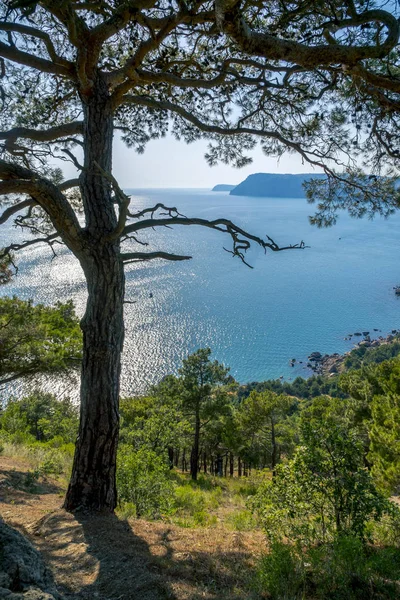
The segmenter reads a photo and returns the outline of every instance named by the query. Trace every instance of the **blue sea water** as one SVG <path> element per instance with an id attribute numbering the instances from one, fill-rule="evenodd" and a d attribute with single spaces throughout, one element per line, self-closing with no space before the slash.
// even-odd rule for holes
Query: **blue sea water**
<path id="1" fill-rule="evenodd" d="M 161 202 L 169 206 L 175 206 L 185 215 L 211 219 L 228 217 L 244 229 L 260 236 L 267 234 L 282 246 L 304 241 L 310 248 L 274 253 L 254 247 L 246 257 L 254 269 L 248 268 L 222 249 L 231 247 L 229 236 L 200 227 L 178 227 L 146 232 L 142 239 L 149 243 L 148 250 L 162 250 L 193 255 L 192 261 L 176 263 L 158 260 L 128 266 L 126 299 L 135 303 L 125 305 L 126 336 L 123 359 L 122 394 L 141 393 L 167 373 L 175 372 L 184 357 L 200 347 L 211 346 L 215 358 L 231 367 L 231 374 L 241 382 L 278 378 L 292 379 L 298 375 L 308 376 L 310 372 L 298 363 L 294 369 L 289 364 L 291 357 L 304 361 L 313 350 L 323 353 L 344 352 L 351 348 L 351 342 L 343 340 L 349 333 L 379 329 L 385 334 L 400 327 L 400 299 L 393 293 L 393 286 L 400 283 L 400 213 L 389 219 L 353 220 L 344 213 L 335 227 L 321 230 L 309 225 L 308 217 L 314 209 L 303 199 L 285 199 L 240 197 L 203 190 L 127 190 L 133 195 L 132 206 L 138 209 Z M 85 282 L 77 261 L 63 248 L 55 259 L 46 247 L 27 249 L 21 257 L 19 274 L 11 284 L 0 288 L 1 296 L 14 294 L 46 303 L 73 298 L 79 314 L 83 314 L 86 296 Z M 2 231 L 1 246 L 18 233 L 10 228 Z"/>

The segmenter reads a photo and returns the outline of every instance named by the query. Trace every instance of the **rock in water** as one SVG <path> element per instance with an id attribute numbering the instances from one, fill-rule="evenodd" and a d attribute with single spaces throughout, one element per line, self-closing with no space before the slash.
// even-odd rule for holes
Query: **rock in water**
<path id="1" fill-rule="evenodd" d="M 10 527 L 0 518 L 0 599 L 13 600 L 62 600 L 57 591 L 50 570 L 46 567 L 40 554 L 24 536 Z"/>

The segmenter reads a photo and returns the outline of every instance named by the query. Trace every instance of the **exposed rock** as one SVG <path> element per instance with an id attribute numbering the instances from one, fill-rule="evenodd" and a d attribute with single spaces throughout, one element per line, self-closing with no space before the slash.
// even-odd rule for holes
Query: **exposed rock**
<path id="1" fill-rule="evenodd" d="M 0 599 L 4 598 L 8 600 L 60 600 L 51 573 L 44 563 L 40 554 L 24 536 L 7 525 L 0 518 Z"/>
<path id="2" fill-rule="evenodd" d="M 321 360 L 322 356 L 323 355 L 319 352 L 314 352 L 310 354 L 308 358 L 311 361 L 317 361 Z"/>

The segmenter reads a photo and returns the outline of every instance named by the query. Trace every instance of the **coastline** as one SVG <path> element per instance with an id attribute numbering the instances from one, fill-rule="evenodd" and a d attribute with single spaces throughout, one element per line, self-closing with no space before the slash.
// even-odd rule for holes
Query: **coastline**
<path id="1" fill-rule="evenodd" d="M 358 349 L 365 349 L 376 348 L 387 345 L 400 338 L 400 330 L 394 329 L 390 333 L 385 336 L 380 336 L 372 340 L 369 332 L 358 332 L 348 335 L 346 339 L 352 339 L 355 337 L 362 337 L 362 339 L 358 342 L 348 351 L 343 354 L 336 353 L 323 355 L 319 352 L 312 352 L 307 358 L 306 368 L 312 371 L 312 375 L 322 375 L 326 377 L 332 377 L 344 371 L 346 358 L 353 352 Z M 296 361 L 292 360 L 290 364 L 294 365 Z"/>

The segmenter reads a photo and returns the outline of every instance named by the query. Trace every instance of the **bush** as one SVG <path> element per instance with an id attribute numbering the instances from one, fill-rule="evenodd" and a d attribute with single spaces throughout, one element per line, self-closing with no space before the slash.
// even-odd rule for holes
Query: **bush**
<path id="1" fill-rule="evenodd" d="M 400 575 L 400 550 L 393 548 L 375 548 L 364 544 L 358 537 L 340 535 L 331 543 L 313 547 L 307 549 L 300 546 L 274 542 L 269 553 L 261 559 L 258 575 L 259 592 L 266 593 L 273 600 L 396 600 L 399 596 L 398 582 Z"/>
<path id="2" fill-rule="evenodd" d="M 300 600 L 304 598 L 305 575 L 304 566 L 300 556 L 296 551 L 294 546 L 288 545 L 281 542 L 274 542 L 271 546 L 270 552 L 266 555 L 262 557 L 258 573 L 258 579 L 261 590 L 268 592 L 269 596 L 272 600 Z"/>
<path id="3" fill-rule="evenodd" d="M 208 492 L 195 487 L 195 483 L 190 482 L 189 485 L 183 485 L 175 488 L 173 501 L 174 507 L 174 522 L 183 527 L 202 527 L 215 525 L 217 521 L 217 516 L 209 514 L 209 509 L 217 508 L 222 495 L 222 489 L 217 487 Z"/>
<path id="4" fill-rule="evenodd" d="M 249 506 L 258 513 L 267 536 L 273 540 L 289 539 L 296 543 L 309 546 L 334 541 L 338 535 L 348 534 L 365 540 L 370 532 L 369 521 L 380 521 L 383 514 L 393 510 L 393 506 L 377 489 L 368 471 L 363 465 L 363 447 L 358 432 L 345 421 L 328 398 L 316 398 L 309 409 L 304 410 L 301 421 L 302 445 L 297 448 L 293 459 L 277 466 L 274 479 L 262 486 L 253 498 L 249 499 Z"/>
<path id="5" fill-rule="evenodd" d="M 169 467 L 166 460 L 144 447 L 135 452 L 130 446 L 122 445 L 118 453 L 117 468 L 117 486 L 121 509 L 126 502 L 133 504 L 136 508 L 136 517 L 158 518 L 170 512 L 172 508 L 172 483 L 169 477 Z"/>
<path id="6" fill-rule="evenodd" d="M 237 531 L 251 531 L 255 529 L 257 525 L 256 520 L 251 512 L 247 510 L 242 510 L 240 511 L 236 511 L 227 516 L 226 520 L 228 525 L 233 529 Z"/>
<path id="7" fill-rule="evenodd" d="M 333 543 L 310 549 L 307 554 L 311 571 L 310 582 L 315 589 L 317 598 L 333 600 L 346 600 L 365 599 L 369 597 L 369 591 L 371 586 L 370 575 L 363 543 L 359 538 L 352 536 L 339 536 Z"/>

